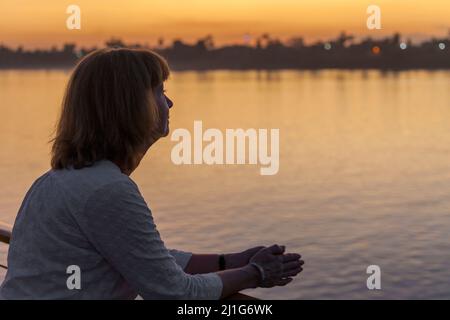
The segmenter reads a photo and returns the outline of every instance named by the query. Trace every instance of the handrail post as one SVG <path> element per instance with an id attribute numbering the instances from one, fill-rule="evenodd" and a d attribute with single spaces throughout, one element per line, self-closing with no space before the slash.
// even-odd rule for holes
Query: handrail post
<path id="1" fill-rule="evenodd" d="M 7 244 L 11 243 L 10 242 L 12 231 L 12 227 L 9 225 L 5 223 L 0 222 L 0 242 L 2 242 Z"/>

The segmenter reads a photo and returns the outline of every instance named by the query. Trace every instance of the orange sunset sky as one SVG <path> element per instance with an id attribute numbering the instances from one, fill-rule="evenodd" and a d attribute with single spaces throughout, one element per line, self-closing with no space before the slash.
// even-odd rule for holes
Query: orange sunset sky
<path id="1" fill-rule="evenodd" d="M 208 34 L 213 35 L 216 44 L 243 43 L 244 34 L 248 33 L 253 38 L 265 32 L 284 40 L 294 36 L 302 36 L 308 41 L 335 37 L 340 31 L 345 30 L 356 35 L 371 35 L 375 37 L 393 33 L 397 31 L 418 41 L 431 35 L 446 36 L 450 27 L 450 0 L 262 0 L 84 0 L 0 0 L 0 43 L 12 46 L 22 45 L 27 48 L 45 47 L 70 42 L 88 46 L 101 44 L 107 39 L 113 36 L 121 38 L 127 42 L 137 42 L 155 45 L 158 38 L 163 37 L 168 44 L 175 38 L 182 38 L 188 43 Z M 382 30 L 366 30 L 366 9 L 371 4 L 379 5 L 382 11 Z M 66 30 L 66 7 L 71 4 L 77 4 L 81 9 L 81 30 Z"/>

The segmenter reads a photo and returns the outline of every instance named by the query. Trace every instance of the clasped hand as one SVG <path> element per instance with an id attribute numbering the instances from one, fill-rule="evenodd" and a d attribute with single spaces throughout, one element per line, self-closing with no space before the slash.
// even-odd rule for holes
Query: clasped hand
<path id="1" fill-rule="evenodd" d="M 304 260 L 300 260 L 301 255 L 294 253 L 285 253 L 285 246 L 280 246 L 275 244 L 269 247 L 264 247 L 255 253 L 249 260 L 249 264 L 255 264 L 260 267 L 258 269 L 263 272 L 259 286 L 260 287 L 268 288 L 276 286 L 282 286 L 286 285 L 292 281 L 294 277 L 298 275 L 303 269 Z"/>

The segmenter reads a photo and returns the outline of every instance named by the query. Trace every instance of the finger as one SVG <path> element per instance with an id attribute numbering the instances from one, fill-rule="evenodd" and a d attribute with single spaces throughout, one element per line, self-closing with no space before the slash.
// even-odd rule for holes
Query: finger
<path id="1" fill-rule="evenodd" d="M 283 254 L 283 253 L 285 249 L 285 247 L 284 246 L 280 246 L 276 244 L 274 245 L 273 245 L 268 248 L 269 252 L 271 252 L 273 254 L 278 255 Z"/>
<path id="2" fill-rule="evenodd" d="M 289 277 L 293 277 L 300 273 L 301 271 L 302 273 L 303 268 L 299 267 L 300 268 L 293 269 L 286 271 L 285 270 L 282 274 L 282 278 Z"/>
<path id="3" fill-rule="evenodd" d="M 267 247 L 262 246 L 259 246 L 255 247 L 248 249 L 245 251 L 243 252 L 252 253 L 250 254 L 255 254 L 260 251 L 266 248 Z"/>
<path id="4" fill-rule="evenodd" d="M 304 263 L 304 260 L 294 260 L 292 261 L 283 261 L 283 263 L 284 265 L 290 263 L 297 263 L 301 266 L 304 265 L 305 261 Z"/>
<path id="5" fill-rule="evenodd" d="M 283 255 L 283 262 L 287 262 L 295 260 L 299 260 L 301 257 L 301 255 L 294 253 L 287 253 Z"/>
<path id="6" fill-rule="evenodd" d="M 302 266 L 303 265 L 299 262 L 301 261 L 293 261 L 285 263 L 283 265 L 283 270 L 288 270 L 298 268 Z"/>
<path id="7" fill-rule="evenodd" d="M 284 286 L 291 282 L 294 279 L 289 277 L 288 278 L 284 278 L 276 281 L 273 283 L 278 286 Z"/>

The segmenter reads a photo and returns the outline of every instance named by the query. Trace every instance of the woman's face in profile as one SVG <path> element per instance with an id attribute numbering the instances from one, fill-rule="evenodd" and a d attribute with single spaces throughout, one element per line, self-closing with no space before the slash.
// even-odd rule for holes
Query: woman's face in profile
<path id="1" fill-rule="evenodd" d="M 162 83 L 154 89 L 154 93 L 157 105 L 158 105 L 160 116 L 160 127 L 162 128 L 162 132 L 161 133 L 163 138 L 169 134 L 169 109 L 173 106 L 173 102 L 165 95 L 164 83 Z"/>

